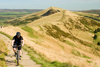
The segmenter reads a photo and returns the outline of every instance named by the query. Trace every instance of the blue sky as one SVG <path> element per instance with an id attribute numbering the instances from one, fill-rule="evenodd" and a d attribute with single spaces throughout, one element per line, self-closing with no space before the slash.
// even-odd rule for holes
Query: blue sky
<path id="1" fill-rule="evenodd" d="M 0 0 L 0 9 L 46 9 L 52 6 L 62 8 L 68 10 L 87 10 L 96 9 L 100 9 L 100 0 Z"/>

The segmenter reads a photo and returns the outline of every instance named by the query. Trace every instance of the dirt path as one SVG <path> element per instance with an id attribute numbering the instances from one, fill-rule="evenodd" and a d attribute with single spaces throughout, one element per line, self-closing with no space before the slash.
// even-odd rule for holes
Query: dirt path
<path id="1" fill-rule="evenodd" d="M 2 39 L 8 46 L 9 53 L 8 54 L 5 58 L 6 59 L 6 63 L 7 67 L 19 67 L 21 66 L 16 66 L 16 61 L 15 63 L 16 58 L 12 55 L 14 55 L 14 53 L 11 46 L 11 40 L 5 36 L 1 34 L 0 35 L 0 39 Z M 31 57 L 27 55 L 28 53 L 24 50 L 22 50 L 22 59 L 20 61 L 20 65 L 22 65 L 22 67 L 40 67 L 42 66 L 37 64 L 32 60 L 29 58 Z"/>

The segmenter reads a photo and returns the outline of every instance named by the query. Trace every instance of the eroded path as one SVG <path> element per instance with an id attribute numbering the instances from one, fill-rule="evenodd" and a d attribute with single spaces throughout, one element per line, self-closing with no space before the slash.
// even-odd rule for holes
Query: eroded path
<path id="1" fill-rule="evenodd" d="M 21 66 L 16 66 L 16 61 L 15 63 L 16 58 L 14 57 L 14 53 L 11 46 L 11 40 L 5 36 L 1 34 L 0 35 L 0 39 L 2 39 L 7 45 L 9 51 L 7 56 L 5 58 L 7 67 L 19 67 Z M 20 61 L 20 65 L 23 67 L 40 67 L 42 66 L 37 64 L 32 60 L 31 60 L 29 55 L 27 55 L 28 53 L 24 50 L 22 48 L 22 59 Z"/>

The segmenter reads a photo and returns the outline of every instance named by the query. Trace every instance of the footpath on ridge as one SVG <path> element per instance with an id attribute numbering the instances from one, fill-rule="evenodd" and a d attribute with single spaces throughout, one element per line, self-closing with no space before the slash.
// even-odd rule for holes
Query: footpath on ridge
<path id="1" fill-rule="evenodd" d="M 2 39 L 5 43 L 6 45 L 7 43 L 7 47 L 9 51 L 7 56 L 5 56 L 6 63 L 7 67 L 18 67 L 22 66 L 23 67 L 41 67 L 41 65 L 37 64 L 32 60 L 31 60 L 29 55 L 28 54 L 27 56 L 28 52 L 22 49 L 22 57 L 20 61 L 20 65 L 21 66 L 15 66 L 17 65 L 16 62 L 16 57 L 14 57 L 14 53 L 11 46 L 11 40 L 9 38 L 2 34 L 0 34 L 0 39 Z M 2 48 L 2 47 L 1 46 L 1 48 Z"/>

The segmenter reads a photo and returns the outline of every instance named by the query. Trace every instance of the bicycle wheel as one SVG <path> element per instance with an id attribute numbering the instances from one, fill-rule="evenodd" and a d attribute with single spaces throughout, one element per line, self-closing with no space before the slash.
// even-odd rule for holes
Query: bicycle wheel
<path id="1" fill-rule="evenodd" d="M 17 65 L 19 65 L 19 50 L 17 50 Z"/>

